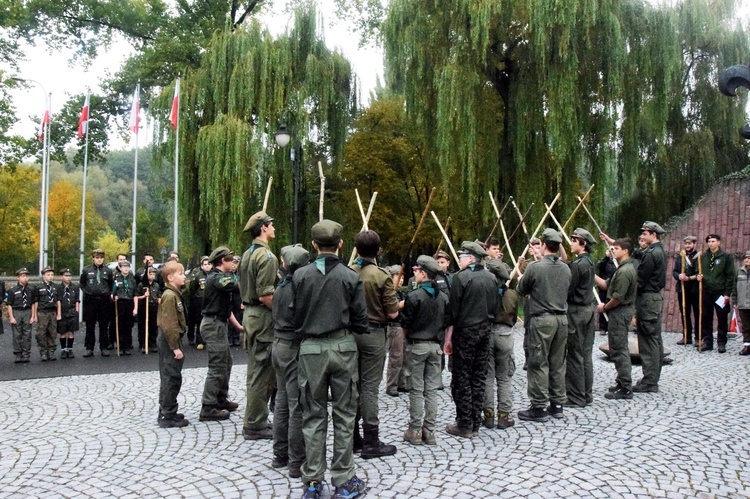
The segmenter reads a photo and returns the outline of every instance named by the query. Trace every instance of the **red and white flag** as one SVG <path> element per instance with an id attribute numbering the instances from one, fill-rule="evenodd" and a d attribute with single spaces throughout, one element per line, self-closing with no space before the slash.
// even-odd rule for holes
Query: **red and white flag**
<path id="1" fill-rule="evenodd" d="M 50 122 L 50 113 L 49 109 L 45 109 L 45 110 L 40 126 L 38 136 L 39 140 L 43 142 L 44 138 L 46 127 Z"/>
<path id="2" fill-rule="evenodd" d="M 175 89 L 172 106 L 170 114 L 170 122 L 173 128 L 177 128 L 179 117 L 179 104 L 180 82 L 180 78 L 177 78 L 175 86 Z"/>
<path id="3" fill-rule="evenodd" d="M 130 114 L 129 123 L 129 128 L 133 133 L 138 134 L 139 126 L 139 115 L 140 111 L 139 102 L 139 85 L 137 85 L 134 95 Z"/>
<path id="4" fill-rule="evenodd" d="M 88 123 L 89 117 L 89 95 L 87 94 L 84 105 L 81 112 L 78 123 L 78 127 L 77 134 L 78 138 L 83 138 L 87 132 Z"/>

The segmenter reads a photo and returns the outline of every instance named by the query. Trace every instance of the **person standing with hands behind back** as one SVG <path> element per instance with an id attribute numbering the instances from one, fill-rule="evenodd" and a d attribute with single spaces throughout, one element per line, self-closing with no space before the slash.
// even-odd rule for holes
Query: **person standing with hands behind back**
<path id="1" fill-rule="evenodd" d="M 721 248 L 721 236 L 717 234 L 709 234 L 705 239 L 709 249 L 700 256 L 702 273 L 697 276 L 698 282 L 703 281 L 702 307 L 703 311 L 702 324 L 702 341 L 701 350 L 713 350 L 713 318 L 715 313 L 717 320 L 717 341 L 719 353 L 725 353 L 726 349 L 728 326 L 728 319 L 731 308 L 731 294 L 734 288 L 735 276 L 735 267 L 733 257 Z"/>

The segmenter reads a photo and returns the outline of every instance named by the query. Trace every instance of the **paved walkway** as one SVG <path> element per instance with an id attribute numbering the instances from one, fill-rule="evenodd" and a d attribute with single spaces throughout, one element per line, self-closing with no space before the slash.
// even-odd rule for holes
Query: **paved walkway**
<path id="1" fill-rule="evenodd" d="M 637 394 L 632 401 L 607 401 L 602 394 L 614 378 L 614 366 L 595 353 L 595 404 L 585 409 L 566 409 L 564 420 L 541 423 L 520 423 L 506 431 L 483 429 L 471 442 L 447 435 L 442 428 L 455 418 L 449 391 L 442 392 L 437 446 L 412 447 L 400 441 L 407 424 L 407 397 L 381 397 L 381 439 L 400 446 L 396 456 L 366 461 L 357 458 L 358 475 L 370 485 L 368 497 L 539 497 L 750 497 L 750 414 L 748 410 L 750 359 L 738 356 L 740 340 L 729 341 L 727 355 L 715 351 L 699 354 L 691 347 L 674 347 L 677 335 L 665 334 L 665 344 L 673 349 L 674 364 L 665 367 L 659 394 Z M 247 442 L 241 436 L 241 409 L 228 422 L 199 423 L 198 414 L 205 368 L 186 369 L 180 405 L 193 424 L 183 429 L 161 429 L 156 426 L 158 379 L 157 372 L 122 373 L 0 382 L 0 497 L 298 497 L 302 490 L 299 480 L 289 480 L 285 471 L 271 468 L 271 441 Z M 516 410 L 527 407 L 525 374 L 522 370 L 521 334 L 516 332 L 516 352 L 519 368 L 514 380 Z M 231 384 L 234 398 L 244 408 L 244 364 L 234 368 Z M 640 379 L 640 367 L 634 367 L 634 380 Z"/>

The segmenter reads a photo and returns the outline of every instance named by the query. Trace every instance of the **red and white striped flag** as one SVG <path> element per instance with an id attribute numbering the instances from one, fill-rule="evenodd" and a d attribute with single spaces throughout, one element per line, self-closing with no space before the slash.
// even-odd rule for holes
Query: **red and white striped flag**
<path id="1" fill-rule="evenodd" d="M 179 104 L 180 82 L 180 78 L 177 78 L 175 86 L 175 89 L 172 106 L 170 114 L 170 122 L 173 128 L 177 128 L 179 117 Z"/>
<path id="2" fill-rule="evenodd" d="M 138 134 L 139 126 L 139 114 L 140 110 L 139 103 L 139 84 L 138 84 L 134 93 L 134 95 L 130 114 L 129 123 L 129 128 L 133 133 Z"/>
<path id="3" fill-rule="evenodd" d="M 50 113 L 49 109 L 45 109 L 45 111 L 41 122 L 40 125 L 38 136 L 39 140 L 42 141 L 44 140 L 45 131 L 46 129 L 46 125 L 49 125 L 50 121 Z"/>
<path id="4" fill-rule="evenodd" d="M 87 131 L 89 116 L 89 95 L 87 94 L 84 105 L 81 112 L 78 123 L 78 127 L 77 134 L 78 138 L 83 138 Z"/>

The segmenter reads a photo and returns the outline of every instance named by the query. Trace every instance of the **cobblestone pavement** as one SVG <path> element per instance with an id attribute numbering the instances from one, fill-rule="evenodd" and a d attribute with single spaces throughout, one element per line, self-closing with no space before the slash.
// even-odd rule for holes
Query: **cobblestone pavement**
<path id="1" fill-rule="evenodd" d="M 396 456 L 365 461 L 357 458 L 358 475 L 369 483 L 368 497 L 545 497 L 750 497 L 750 417 L 747 400 L 750 359 L 738 356 L 741 340 L 730 341 L 726 355 L 708 351 L 700 355 L 691 347 L 674 346 L 677 335 L 665 334 L 665 344 L 672 349 L 673 365 L 665 366 L 659 394 L 638 394 L 630 401 L 607 401 L 602 394 L 614 378 L 614 366 L 595 353 L 595 404 L 585 409 L 565 409 L 565 419 L 541 423 L 518 422 L 511 430 L 481 429 L 478 437 L 468 441 L 446 434 L 443 429 L 455 415 L 448 389 L 440 394 L 438 445 L 413 447 L 401 441 L 407 422 L 407 397 L 381 397 L 381 439 L 400 446 Z M 184 429 L 161 429 L 156 426 L 158 380 L 157 372 L 125 373 L 0 382 L 0 497 L 300 497 L 301 482 L 287 478 L 285 469 L 271 468 L 271 441 L 244 441 L 241 432 L 241 410 L 226 422 L 197 422 L 205 368 L 186 369 L 179 404 L 192 424 Z M 525 374 L 522 370 L 521 332 L 516 332 L 516 356 L 519 368 L 514 379 L 515 411 L 527 407 Z M 234 398 L 244 408 L 245 365 L 235 366 L 231 383 Z M 634 380 L 640 379 L 640 367 L 634 366 Z"/>

